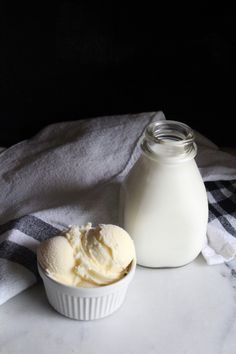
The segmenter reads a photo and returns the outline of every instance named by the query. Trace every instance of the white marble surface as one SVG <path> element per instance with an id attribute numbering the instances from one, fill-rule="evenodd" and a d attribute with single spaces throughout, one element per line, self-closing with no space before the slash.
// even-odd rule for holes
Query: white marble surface
<path id="1" fill-rule="evenodd" d="M 129 354 L 149 354 L 153 353 L 164 354 L 236 354 L 236 262 L 231 262 L 230 266 L 222 265 L 208 267 L 200 255 L 197 260 L 184 267 L 176 269 L 147 269 L 138 267 L 133 281 L 130 286 L 125 303 L 118 311 L 111 316 L 98 321 L 82 322 L 68 319 L 58 314 L 48 305 L 42 284 L 35 286 L 12 299 L 0 307 L 0 353 L 5 354 L 70 353 L 91 354 L 95 353 L 110 354 L 122 353 Z"/>

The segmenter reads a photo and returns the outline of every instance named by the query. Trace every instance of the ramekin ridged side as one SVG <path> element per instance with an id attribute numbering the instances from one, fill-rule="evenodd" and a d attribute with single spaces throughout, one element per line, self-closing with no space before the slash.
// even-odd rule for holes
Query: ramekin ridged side
<path id="1" fill-rule="evenodd" d="M 120 308 L 125 299 L 128 287 L 135 273 L 136 264 L 134 260 L 130 267 L 128 274 L 120 280 L 110 285 L 100 287 L 88 288 L 78 288 L 62 284 L 49 277 L 44 271 L 38 263 L 38 270 L 43 281 L 47 297 L 49 302 L 54 309 L 61 314 L 72 319 L 81 320 L 93 320 L 102 318 L 110 315 Z"/>

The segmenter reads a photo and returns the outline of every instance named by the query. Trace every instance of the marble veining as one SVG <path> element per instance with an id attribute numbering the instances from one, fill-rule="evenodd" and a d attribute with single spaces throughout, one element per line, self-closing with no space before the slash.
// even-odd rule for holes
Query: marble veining
<path id="1" fill-rule="evenodd" d="M 105 353 L 149 354 L 153 353 L 164 354 L 236 354 L 236 261 L 221 265 L 213 266 L 208 266 L 200 255 L 195 261 L 184 267 L 173 269 L 149 269 L 138 267 L 134 279 L 129 288 L 125 302 L 117 312 L 106 318 L 90 322 L 71 320 L 62 316 L 53 310 L 47 301 L 42 284 L 35 286 L 12 299 L 0 307 L 0 354 L 57 353 L 78 353 L 82 354 Z"/>

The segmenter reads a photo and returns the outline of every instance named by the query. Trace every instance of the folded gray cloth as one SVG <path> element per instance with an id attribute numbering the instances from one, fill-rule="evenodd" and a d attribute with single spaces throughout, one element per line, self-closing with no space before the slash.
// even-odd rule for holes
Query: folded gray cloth
<path id="1" fill-rule="evenodd" d="M 0 153 L 0 303 L 3 303 L 37 281 L 36 257 L 35 250 L 41 241 L 59 233 L 64 228 L 71 224 L 82 224 L 89 221 L 94 224 L 101 223 L 118 223 L 118 209 L 120 184 L 140 155 L 139 143 L 146 126 L 153 121 L 165 119 L 163 112 L 152 112 L 133 115 L 126 115 L 54 124 L 46 128 L 33 138 L 22 142 Z M 230 155 L 219 151 L 217 147 L 207 139 L 197 133 L 197 141 L 199 148 L 197 159 L 204 181 L 228 180 L 236 178 L 236 160 Z M 205 257 L 212 257 L 207 250 L 214 252 L 214 242 L 205 246 Z"/>

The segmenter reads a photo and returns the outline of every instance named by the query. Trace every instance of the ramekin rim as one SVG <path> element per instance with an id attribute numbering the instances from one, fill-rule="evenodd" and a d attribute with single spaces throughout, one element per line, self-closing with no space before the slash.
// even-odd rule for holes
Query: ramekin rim
<path id="1" fill-rule="evenodd" d="M 71 285 L 64 284 L 52 278 L 47 274 L 38 261 L 37 260 L 37 265 L 39 270 L 46 278 L 46 279 L 59 286 L 65 287 L 71 290 L 78 290 L 83 291 L 96 292 L 101 289 L 105 290 L 107 289 L 112 290 L 112 288 L 116 288 L 117 286 L 127 282 L 127 279 L 131 278 L 135 271 L 137 263 L 136 264 L 136 259 L 133 259 L 129 265 L 129 270 L 127 274 L 122 278 L 118 280 L 113 283 L 105 285 L 92 287 L 78 287 Z"/>

